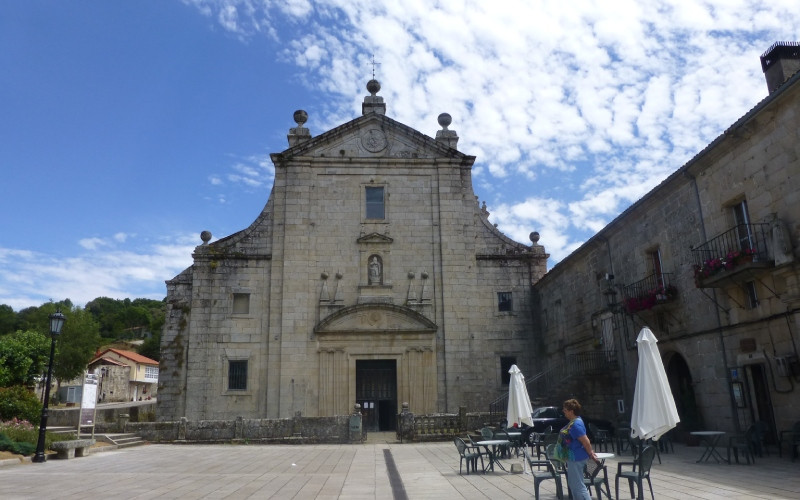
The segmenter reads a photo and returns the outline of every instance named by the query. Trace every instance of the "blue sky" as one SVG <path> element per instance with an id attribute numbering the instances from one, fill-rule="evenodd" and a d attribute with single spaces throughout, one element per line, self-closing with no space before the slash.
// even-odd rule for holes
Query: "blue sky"
<path id="1" fill-rule="evenodd" d="M 569 9 L 553 0 L 494 2 L 475 1 L 283 0 L 203 0 L 134 2 L 30 0 L 0 3 L 0 163 L 2 178 L 0 241 L 0 303 L 22 308 L 68 297 L 79 305 L 98 296 L 163 299 L 166 281 L 191 264 L 191 253 L 203 229 L 221 238 L 249 226 L 268 199 L 273 173 L 268 154 L 284 150 L 294 110 L 305 109 L 313 136 L 358 116 L 374 56 L 388 115 L 433 137 L 439 112 L 451 113 L 461 152 L 477 156 L 473 174 L 475 191 L 501 230 L 522 243 L 536 229 L 554 264 L 695 154 L 767 94 L 758 58 L 775 40 L 799 41 L 800 15 L 794 1 L 574 1 Z"/>

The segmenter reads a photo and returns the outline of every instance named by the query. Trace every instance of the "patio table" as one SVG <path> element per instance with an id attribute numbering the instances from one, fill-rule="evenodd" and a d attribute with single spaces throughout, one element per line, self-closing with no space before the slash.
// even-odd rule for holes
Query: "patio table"
<path id="1" fill-rule="evenodd" d="M 722 431 L 696 431 L 689 434 L 699 437 L 705 445 L 705 449 L 697 463 L 703 462 L 703 461 L 707 462 L 713 457 L 718 464 L 720 461 L 727 462 L 716 449 L 716 447 L 720 440 L 726 433 Z"/>
<path id="2" fill-rule="evenodd" d="M 482 441 L 479 441 L 474 444 L 484 446 L 490 458 L 489 463 L 484 469 L 484 473 L 490 467 L 493 472 L 495 462 L 504 472 L 508 472 L 499 460 L 498 448 L 501 446 L 510 444 L 509 440 L 486 440 Z"/>

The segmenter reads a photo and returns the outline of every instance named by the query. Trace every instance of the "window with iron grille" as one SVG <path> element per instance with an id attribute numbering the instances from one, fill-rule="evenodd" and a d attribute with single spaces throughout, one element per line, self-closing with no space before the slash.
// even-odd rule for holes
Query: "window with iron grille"
<path id="1" fill-rule="evenodd" d="M 498 292 L 498 311 L 512 311 L 512 292 Z"/>
<path id="2" fill-rule="evenodd" d="M 228 381 L 228 390 L 247 390 L 247 382 L 248 360 L 229 360 Z"/>

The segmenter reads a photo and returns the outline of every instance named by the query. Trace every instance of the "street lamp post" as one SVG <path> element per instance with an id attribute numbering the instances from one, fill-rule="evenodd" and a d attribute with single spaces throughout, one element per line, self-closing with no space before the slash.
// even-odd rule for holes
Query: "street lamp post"
<path id="1" fill-rule="evenodd" d="M 49 314 L 51 342 L 51 346 L 48 369 L 46 380 L 45 396 L 41 416 L 37 446 L 35 454 L 32 461 L 37 463 L 46 462 L 45 451 L 46 430 L 48 417 L 48 410 L 53 362 L 55 345 L 56 338 L 60 335 L 61 331 L 66 319 L 59 309 L 55 314 Z"/>

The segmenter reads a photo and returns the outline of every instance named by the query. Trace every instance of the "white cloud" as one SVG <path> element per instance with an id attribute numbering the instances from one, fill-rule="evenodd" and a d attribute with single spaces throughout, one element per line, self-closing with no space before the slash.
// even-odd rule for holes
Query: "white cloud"
<path id="1" fill-rule="evenodd" d="M 65 259 L 56 256 L 10 248 L 0 248 L 0 304 L 6 304 L 17 310 L 27 307 L 40 305 L 50 300 L 60 300 L 68 298 L 80 306 L 97 297 L 128 298 L 132 296 L 160 300 L 166 295 L 166 289 L 163 280 L 176 275 L 192 263 L 191 253 L 200 240 L 195 236 L 180 235 L 162 243 L 120 248 L 108 248 L 107 241 L 114 240 L 123 243 L 130 238 L 118 239 L 122 232 L 109 238 L 87 238 L 78 241 L 87 251 L 77 256 Z"/>
<path id="2" fill-rule="evenodd" d="M 314 125 L 324 130 L 350 120 L 360 107 L 364 82 L 371 76 L 370 55 L 380 62 L 377 71 L 389 116 L 433 136 L 438 113 L 448 111 L 453 117 L 452 128 L 460 134 L 459 150 L 478 156 L 473 175 L 477 191 L 485 196 L 501 230 L 526 244 L 529 231 L 539 229 L 541 242 L 557 261 L 695 154 L 767 94 L 757 57 L 775 41 L 800 31 L 800 14 L 791 0 L 766 1 L 724 0 L 622 0 L 613 4 L 600 0 L 576 0 L 565 10 L 563 2 L 518 0 L 495 4 L 480 0 L 422 1 L 339 0 L 299 1 L 287 3 L 195 0 L 202 13 L 216 12 L 225 28 L 241 35 L 252 25 L 264 32 L 287 20 L 294 29 L 284 34 L 281 57 L 315 76 L 304 79 L 310 90 L 327 95 L 325 116 L 314 117 Z M 262 185 L 264 172 L 248 162 L 235 165 L 226 179 L 251 188 Z"/>

